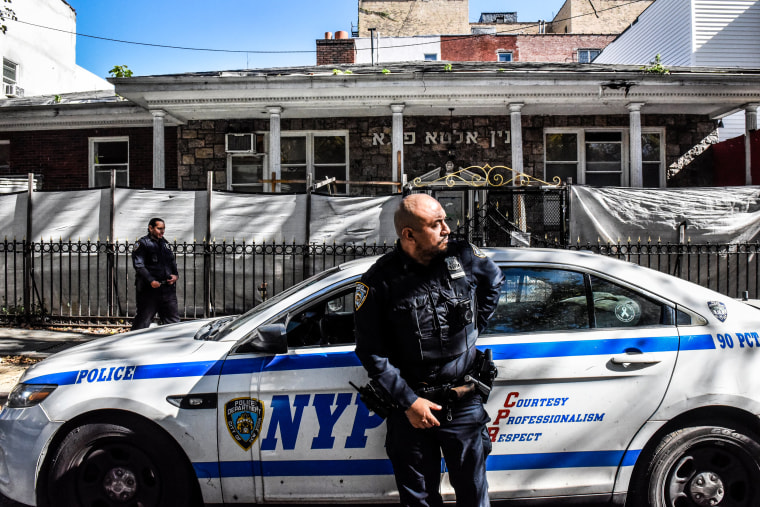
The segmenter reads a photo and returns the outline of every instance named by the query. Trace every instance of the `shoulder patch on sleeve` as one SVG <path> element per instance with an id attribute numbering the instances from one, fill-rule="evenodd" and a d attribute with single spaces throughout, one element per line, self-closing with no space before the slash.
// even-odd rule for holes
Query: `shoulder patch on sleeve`
<path id="1" fill-rule="evenodd" d="M 133 252 L 134 251 L 138 250 L 141 245 L 141 243 L 142 242 L 138 241 L 134 244 L 133 248 Z"/>
<path id="2" fill-rule="evenodd" d="M 360 309 L 367 297 L 369 290 L 368 286 L 361 282 L 357 282 L 355 288 L 354 305 L 355 303 L 355 311 Z"/>
<path id="3" fill-rule="evenodd" d="M 481 251 L 478 247 L 473 244 L 470 244 L 474 255 L 477 257 L 481 258 L 485 258 L 486 257 L 485 253 Z"/>

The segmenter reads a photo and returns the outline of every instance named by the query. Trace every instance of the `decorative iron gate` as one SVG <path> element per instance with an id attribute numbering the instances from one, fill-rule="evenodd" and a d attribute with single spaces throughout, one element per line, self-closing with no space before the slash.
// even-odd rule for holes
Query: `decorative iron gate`
<path id="1" fill-rule="evenodd" d="M 567 246 L 568 190 L 558 179 L 550 183 L 513 170 L 505 166 L 472 166 L 454 171 L 431 173 L 414 180 L 405 187 L 405 193 L 427 192 L 437 198 L 442 204 L 447 213 L 447 221 L 455 237 L 466 239 L 479 246 Z"/>

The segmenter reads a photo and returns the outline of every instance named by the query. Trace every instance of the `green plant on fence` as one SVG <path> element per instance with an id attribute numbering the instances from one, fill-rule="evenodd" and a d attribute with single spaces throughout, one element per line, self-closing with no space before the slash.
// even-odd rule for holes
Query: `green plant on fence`
<path id="1" fill-rule="evenodd" d="M 382 72 L 382 74 L 386 75 L 391 73 L 391 71 L 389 69 L 385 68 L 383 68 L 381 72 Z"/>
<path id="2" fill-rule="evenodd" d="M 450 63 L 446 63 L 444 66 L 444 71 L 450 72 L 451 70 L 452 72 L 452 64 Z"/>
<path id="3" fill-rule="evenodd" d="M 640 70 L 646 73 L 657 74 L 661 74 L 661 75 L 670 73 L 667 67 L 662 64 L 660 54 L 658 53 L 653 61 L 650 61 L 649 65 L 640 67 Z"/>

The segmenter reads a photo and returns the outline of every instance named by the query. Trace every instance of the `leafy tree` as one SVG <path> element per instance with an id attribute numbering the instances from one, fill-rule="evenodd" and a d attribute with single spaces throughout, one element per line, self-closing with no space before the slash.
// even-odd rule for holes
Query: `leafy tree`
<path id="1" fill-rule="evenodd" d="M 3 0 L 4 4 L 2 8 L 0 8 L 0 30 L 4 35 L 7 31 L 7 27 L 5 23 L 8 20 L 17 20 L 15 12 L 8 4 L 10 4 L 12 0 Z"/>

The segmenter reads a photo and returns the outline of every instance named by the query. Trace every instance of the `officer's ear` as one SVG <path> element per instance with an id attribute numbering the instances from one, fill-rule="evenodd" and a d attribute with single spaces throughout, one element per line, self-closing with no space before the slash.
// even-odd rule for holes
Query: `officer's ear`
<path id="1" fill-rule="evenodd" d="M 407 241 L 414 241 L 413 233 L 413 229 L 410 227 L 404 227 L 401 232 L 401 239 Z"/>

